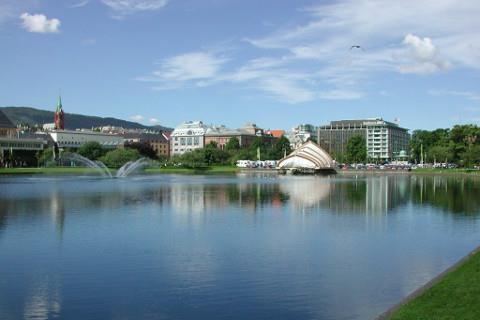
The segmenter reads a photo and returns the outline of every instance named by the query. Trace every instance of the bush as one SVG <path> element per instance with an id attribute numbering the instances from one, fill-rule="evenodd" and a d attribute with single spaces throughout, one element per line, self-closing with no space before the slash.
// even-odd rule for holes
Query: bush
<path id="1" fill-rule="evenodd" d="M 78 149 L 77 153 L 84 157 L 85 157 L 91 160 L 96 160 L 103 156 L 105 153 L 105 151 L 99 143 L 95 141 L 91 141 L 84 144 Z"/>
<path id="2" fill-rule="evenodd" d="M 108 167 L 117 168 L 122 166 L 126 163 L 130 161 L 134 161 L 140 158 L 140 155 L 138 151 L 134 149 L 116 149 L 106 153 L 100 160 Z"/>

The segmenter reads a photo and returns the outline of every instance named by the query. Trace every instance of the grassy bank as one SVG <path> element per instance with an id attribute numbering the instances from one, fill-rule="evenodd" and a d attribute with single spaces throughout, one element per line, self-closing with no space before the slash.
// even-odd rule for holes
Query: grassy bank
<path id="1" fill-rule="evenodd" d="M 400 307 L 390 315 L 383 318 L 388 319 L 402 320 L 415 319 L 480 319 L 480 251 L 478 248 L 474 253 L 446 272 L 445 276 L 440 276 L 439 279 L 432 281 L 431 286 L 427 285 L 425 291 L 421 290 L 417 295 L 412 295 L 413 299 Z"/>
<path id="2" fill-rule="evenodd" d="M 99 173 L 95 169 L 80 167 L 56 167 L 46 168 L 40 167 L 42 168 L 0 168 L 0 175 L 34 175 L 38 174 L 49 175 L 74 175 L 95 174 Z M 169 174 L 167 173 L 176 174 L 221 174 L 234 173 L 238 172 L 238 168 L 233 166 L 210 166 L 212 167 L 199 168 L 195 169 L 171 167 L 153 168 L 147 168 L 144 173 L 151 174 Z M 110 169 L 111 173 L 115 175 L 116 169 Z"/>
<path id="3" fill-rule="evenodd" d="M 410 171 L 413 173 L 440 174 L 461 174 L 476 175 L 480 175 L 480 170 L 470 169 L 465 169 L 461 168 L 451 169 L 430 168 L 429 168 L 420 168 Z"/>
<path id="4" fill-rule="evenodd" d="M 54 175 L 77 175 L 90 174 L 94 174 L 98 173 L 97 170 L 89 168 L 81 167 L 59 167 L 45 168 L 0 168 L 0 175 L 33 175 L 37 174 Z M 111 169 L 111 173 L 116 171 Z"/>

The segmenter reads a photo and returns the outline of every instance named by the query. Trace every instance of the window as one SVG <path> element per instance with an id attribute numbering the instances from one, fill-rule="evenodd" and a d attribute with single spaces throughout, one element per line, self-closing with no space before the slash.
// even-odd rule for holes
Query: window
<path id="1" fill-rule="evenodd" d="M 197 145 L 198 147 L 199 143 L 199 137 L 197 136 L 195 137 L 194 138 L 194 145 Z"/>
<path id="2" fill-rule="evenodd" d="M 192 144 L 192 137 L 188 137 L 187 140 L 187 145 L 191 146 Z"/>
<path id="3" fill-rule="evenodd" d="M 180 143 L 183 147 L 185 144 L 185 138 L 183 137 L 181 138 L 180 139 Z"/>

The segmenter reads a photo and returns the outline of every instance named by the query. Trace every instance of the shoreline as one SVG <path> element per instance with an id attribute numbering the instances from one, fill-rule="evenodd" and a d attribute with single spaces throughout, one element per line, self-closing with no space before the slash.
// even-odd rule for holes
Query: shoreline
<path id="1" fill-rule="evenodd" d="M 397 303 L 375 318 L 377 320 L 384 320 L 391 319 L 399 311 L 404 307 L 408 308 L 408 304 L 415 301 L 426 293 L 431 289 L 433 289 L 444 280 L 451 275 L 455 276 L 454 272 L 461 268 L 469 263 L 471 259 L 480 254 L 480 246 L 469 252 L 466 256 L 465 256 L 451 266 L 446 269 L 429 281 L 409 294 L 399 302 Z"/>
<path id="2" fill-rule="evenodd" d="M 362 175 L 366 176 L 371 175 L 415 175 L 438 176 L 453 176 L 476 177 L 480 178 L 480 170 L 456 169 L 420 169 L 408 171 L 406 170 L 377 170 L 337 170 L 337 174 L 347 176 L 358 175 Z M 164 167 L 148 168 L 143 172 L 146 174 L 227 174 L 244 173 L 278 173 L 277 169 L 255 168 L 239 168 L 234 166 L 221 165 L 199 168 L 186 168 Z M 64 175 L 85 174 L 96 173 L 97 169 L 85 167 L 53 167 L 49 168 L 41 167 L 30 167 L 26 168 L 0 168 L 0 176 L 9 175 L 34 175 L 41 174 Z M 118 170 L 115 168 L 108 168 L 113 175 Z"/>

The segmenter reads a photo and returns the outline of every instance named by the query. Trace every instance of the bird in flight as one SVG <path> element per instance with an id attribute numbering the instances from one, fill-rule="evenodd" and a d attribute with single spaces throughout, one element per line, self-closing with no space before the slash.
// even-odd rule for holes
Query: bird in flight
<path id="1" fill-rule="evenodd" d="M 359 49 L 364 50 L 363 47 L 362 47 L 359 45 L 352 45 L 350 48 L 350 50 L 355 49 Z"/>

